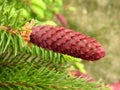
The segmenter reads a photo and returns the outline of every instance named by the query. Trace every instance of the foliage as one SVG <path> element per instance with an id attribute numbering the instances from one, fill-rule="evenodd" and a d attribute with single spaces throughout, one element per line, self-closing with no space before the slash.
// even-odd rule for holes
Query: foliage
<path id="1" fill-rule="evenodd" d="M 0 3 L 0 10 L 1 8 L 0 15 L 0 24 L 1 26 L 5 26 L 9 29 L 7 31 L 2 30 L 4 29 L 0 29 L 0 78 L 0 89 L 3 90 L 55 90 L 75 90 L 79 89 L 90 90 L 96 90 L 100 84 L 100 83 L 93 82 L 89 82 L 85 79 L 78 78 L 76 79 L 72 77 L 68 74 L 67 69 L 70 65 L 75 65 L 84 72 L 85 72 L 82 64 L 78 65 L 78 64 L 81 60 L 77 58 L 75 58 L 65 55 L 59 53 L 55 53 L 51 51 L 41 48 L 27 42 L 23 41 L 21 36 L 19 35 L 21 34 L 13 34 L 9 32 L 7 32 L 10 30 L 14 31 L 17 30 L 22 30 L 22 26 L 27 22 L 34 18 L 36 22 L 35 21 L 36 25 L 45 24 L 43 23 L 49 22 L 46 24 L 55 25 L 56 25 L 52 18 L 56 12 L 59 12 L 62 6 L 63 5 L 62 0 L 14 0 L 1 0 Z M 101 87 L 97 90 L 102 89 L 106 89 L 103 87 Z"/>

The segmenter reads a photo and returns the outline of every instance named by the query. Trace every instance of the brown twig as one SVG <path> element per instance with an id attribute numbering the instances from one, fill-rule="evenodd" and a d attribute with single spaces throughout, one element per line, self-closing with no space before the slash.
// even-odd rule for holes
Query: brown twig
<path id="1" fill-rule="evenodd" d="M 32 30 L 31 30 L 34 25 L 34 21 L 35 22 L 33 18 L 31 21 L 26 23 L 22 28 L 22 30 L 15 29 L 9 26 L 8 27 L 4 26 L 0 26 L 0 29 L 3 30 L 4 30 L 11 33 L 12 34 L 18 34 L 16 33 L 20 34 L 24 41 L 29 42 L 30 41 L 30 37 Z"/>

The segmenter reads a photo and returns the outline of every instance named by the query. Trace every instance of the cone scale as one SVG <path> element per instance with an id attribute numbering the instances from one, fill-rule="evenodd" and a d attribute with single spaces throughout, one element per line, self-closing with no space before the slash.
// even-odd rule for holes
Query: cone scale
<path id="1" fill-rule="evenodd" d="M 106 52 L 105 54 L 105 49 L 102 47 L 100 43 L 95 40 L 95 39 L 85 35 L 78 32 L 72 31 L 74 30 L 67 29 L 63 27 L 57 27 L 49 26 L 45 25 L 47 26 L 40 26 L 34 27 L 32 28 L 32 32 L 30 36 L 30 41 L 34 44 L 40 47 L 51 50 L 55 52 L 59 52 L 60 53 L 69 55 L 74 57 L 81 58 L 85 60 L 89 60 L 92 61 L 97 60 L 105 56 Z"/>

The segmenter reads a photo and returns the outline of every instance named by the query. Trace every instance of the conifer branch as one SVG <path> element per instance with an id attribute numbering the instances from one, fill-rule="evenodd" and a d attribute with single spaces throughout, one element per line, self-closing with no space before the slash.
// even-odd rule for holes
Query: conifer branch
<path id="1" fill-rule="evenodd" d="M 31 28 L 34 26 L 31 24 L 24 24 L 26 23 L 33 18 L 35 18 L 38 20 L 44 20 L 44 13 L 47 7 L 47 4 L 48 0 L 41 0 L 39 1 L 43 3 L 42 6 L 42 10 L 40 13 L 36 11 L 41 9 L 39 8 L 36 9 L 36 5 L 35 8 L 35 13 L 33 12 L 33 8 L 31 11 L 32 6 L 29 6 L 25 3 L 29 0 L 23 1 L 25 0 L 20 0 L 14 1 L 16 0 L 11 0 L 11 3 L 9 3 L 9 0 L 1 0 L 0 4 L 1 8 L 0 13 L 0 89 L 3 90 L 97 90 L 105 90 L 106 87 L 102 87 L 101 83 L 93 82 L 87 82 L 89 81 L 83 78 L 77 78 L 71 77 L 66 70 L 67 70 L 67 65 L 69 66 L 71 63 L 76 62 L 80 62 L 80 59 L 72 57 L 62 54 L 53 52 L 42 48 L 35 45 L 31 44 L 27 41 L 31 38 L 26 36 L 31 34 Z M 54 7 L 55 6 L 57 2 L 55 1 L 50 1 L 52 6 L 53 4 L 51 3 L 54 3 Z M 26 14 L 22 12 L 22 9 L 27 13 L 30 15 L 23 15 Z M 35 14 L 35 16 L 39 15 L 39 17 L 34 17 Z M 49 11 L 52 15 L 52 11 Z M 38 3 L 34 2 L 33 3 L 37 4 Z M 30 4 L 33 5 L 34 7 L 34 4 Z M 58 0 L 58 1 L 62 2 L 59 0 Z M 32 1 L 30 0 L 31 3 Z"/>
<path id="2" fill-rule="evenodd" d="M 98 85 L 95 83 L 88 83 L 87 80 L 79 78 L 80 79 L 72 79 L 74 78 L 70 77 L 69 76 L 65 71 L 64 73 L 56 72 L 53 70 L 51 70 L 51 71 L 44 67 L 37 68 L 37 69 L 31 66 L 27 65 L 23 66 L 25 65 L 19 65 L 15 67 L 12 66 L 8 67 L 2 67 L 0 66 L 1 71 L 2 69 L 2 73 L 0 75 L 1 79 L 0 80 L 0 88 L 3 88 L 4 90 L 4 86 L 11 88 L 15 89 L 14 88 L 14 86 L 16 86 L 20 88 L 25 88 L 23 87 L 31 88 L 29 87 L 34 88 L 34 87 L 38 88 L 41 88 L 43 90 L 50 90 L 48 89 L 57 90 L 55 89 L 60 90 L 68 90 L 68 89 L 72 90 L 81 89 L 86 90 L 90 90 L 97 89 L 99 84 Z"/>

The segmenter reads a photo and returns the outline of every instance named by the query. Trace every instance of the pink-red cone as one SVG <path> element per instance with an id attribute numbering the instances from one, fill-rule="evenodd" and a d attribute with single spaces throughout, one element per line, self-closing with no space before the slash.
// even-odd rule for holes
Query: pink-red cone
<path id="1" fill-rule="evenodd" d="M 66 19 L 62 14 L 58 13 L 56 15 L 57 18 L 64 27 L 68 26 L 67 25 L 67 20 Z"/>
<path id="2" fill-rule="evenodd" d="M 110 85 L 111 90 L 120 90 L 120 81 L 118 81 L 118 82 L 110 84 L 109 87 Z"/>
<path id="3" fill-rule="evenodd" d="M 95 82 L 95 79 L 94 79 L 87 74 L 85 74 L 79 71 L 79 70 L 75 70 L 73 71 L 69 71 L 70 75 L 77 78 L 80 77 L 88 80 L 88 82 Z"/>
<path id="4" fill-rule="evenodd" d="M 85 60 L 89 60 L 94 61 L 92 60 L 97 60 L 105 56 L 106 53 L 104 48 L 102 47 L 100 43 L 95 40 L 95 39 L 85 35 L 78 32 L 72 31 L 74 30 L 67 29 L 63 27 L 44 26 L 37 26 L 32 28 L 32 32 L 30 37 L 30 41 L 36 45 L 42 47 L 46 49 L 53 50 L 51 51 L 58 52 L 64 54 L 70 55 L 76 57 L 81 58 Z"/>

